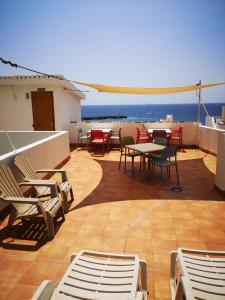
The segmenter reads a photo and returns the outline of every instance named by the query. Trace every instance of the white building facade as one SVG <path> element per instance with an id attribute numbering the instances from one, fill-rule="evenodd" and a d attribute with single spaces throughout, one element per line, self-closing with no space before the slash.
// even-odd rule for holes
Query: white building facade
<path id="1" fill-rule="evenodd" d="M 79 122 L 81 119 L 81 100 L 85 99 L 85 95 L 78 90 L 74 85 L 67 81 L 49 77 L 47 76 L 0 76 L 0 129 L 3 130 L 30 131 L 39 131 L 64 130 L 68 131 L 70 122 Z"/>

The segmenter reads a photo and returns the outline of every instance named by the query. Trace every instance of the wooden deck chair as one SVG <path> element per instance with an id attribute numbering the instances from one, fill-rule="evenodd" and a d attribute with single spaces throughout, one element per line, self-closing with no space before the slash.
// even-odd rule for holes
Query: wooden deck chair
<path id="1" fill-rule="evenodd" d="M 38 173 L 48 173 L 53 175 L 53 174 L 57 173 L 61 174 L 61 181 L 58 185 L 59 192 L 61 193 L 65 213 L 67 213 L 69 209 L 68 198 L 68 193 L 70 193 L 71 199 L 69 200 L 73 201 L 74 199 L 72 187 L 68 179 L 67 174 L 65 170 L 54 169 L 50 169 L 34 170 L 30 162 L 26 156 L 21 154 L 16 156 L 15 160 L 15 164 L 19 169 L 25 177 L 24 179 L 25 181 L 36 180 L 38 179 L 37 174 Z M 49 188 L 43 187 L 35 187 L 36 192 L 35 196 L 39 197 L 43 197 L 48 196 L 50 191 Z"/>
<path id="2" fill-rule="evenodd" d="M 56 289 L 51 281 L 45 280 L 39 287 L 33 296 L 31 300 L 66 299 L 78 299 L 125 300 L 147 300 L 147 282 L 146 278 L 147 274 L 147 269 L 145 261 L 139 260 L 138 255 L 118 254 L 114 254 L 82 250 L 77 254 L 72 255 L 71 259 L 71 263 Z"/>
<path id="3" fill-rule="evenodd" d="M 179 248 L 177 249 L 179 250 L 171 252 L 171 277 L 170 281 L 172 300 L 179 300 L 183 299 L 190 300 L 198 299 L 211 300 L 220 300 L 225 299 L 225 289 L 224 285 L 225 277 L 225 251 L 210 251 Z"/>
<path id="4" fill-rule="evenodd" d="M 46 185 L 50 188 L 51 192 L 51 199 L 42 202 L 37 198 L 25 198 L 19 186 L 33 186 L 34 184 L 31 182 L 26 182 L 18 184 L 9 167 L 4 165 L 0 165 L 0 199 L 10 204 L 10 214 L 8 222 L 8 226 L 11 226 L 15 220 L 20 219 L 30 219 L 36 217 L 43 217 L 47 230 L 49 239 L 53 239 L 55 235 L 53 220 L 54 216 L 57 214 L 58 210 L 61 210 L 61 216 L 64 221 L 64 213 L 61 200 L 57 196 L 57 189 L 56 182 L 51 180 L 45 181 L 36 181 L 35 185 L 42 186 Z"/>

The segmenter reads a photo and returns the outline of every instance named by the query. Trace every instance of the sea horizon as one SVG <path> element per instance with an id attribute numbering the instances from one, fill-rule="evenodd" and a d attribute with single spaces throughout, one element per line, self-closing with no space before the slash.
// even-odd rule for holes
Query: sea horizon
<path id="1" fill-rule="evenodd" d="M 168 104 L 147 104 L 130 104 L 132 105 L 123 104 L 91 105 L 81 105 L 81 118 L 89 118 L 103 116 L 109 117 L 101 120 L 101 121 L 112 122 L 157 122 L 161 120 L 166 118 L 167 115 L 173 115 L 173 122 L 193 122 L 197 121 L 198 117 L 198 103 Z M 225 106 L 225 102 L 219 102 L 217 103 L 204 103 L 205 106 L 209 115 L 218 117 L 222 115 L 222 106 Z M 205 124 L 206 113 L 203 106 L 201 105 L 200 113 L 201 111 L 200 119 L 201 123 Z"/>

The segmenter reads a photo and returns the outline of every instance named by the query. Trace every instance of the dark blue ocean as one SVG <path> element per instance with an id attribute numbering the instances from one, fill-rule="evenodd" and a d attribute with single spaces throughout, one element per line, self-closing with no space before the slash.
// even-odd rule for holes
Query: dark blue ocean
<path id="1" fill-rule="evenodd" d="M 198 104 L 157 104 L 145 104 L 141 105 L 85 105 L 81 106 L 81 113 L 82 117 L 110 116 L 124 115 L 128 118 L 116 119 L 107 119 L 103 121 L 137 122 L 155 122 L 166 117 L 166 115 L 173 115 L 174 122 L 181 121 L 179 122 L 192 121 L 190 122 L 197 121 L 198 109 Z M 225 103 L 206 103 L 205 106 L 210 116 L 222 116 L 222 106 L 225 106 Z M 204 109 L 201 105 L 201 123 L 205 125 L 205 120 L 206 114 Z"/>

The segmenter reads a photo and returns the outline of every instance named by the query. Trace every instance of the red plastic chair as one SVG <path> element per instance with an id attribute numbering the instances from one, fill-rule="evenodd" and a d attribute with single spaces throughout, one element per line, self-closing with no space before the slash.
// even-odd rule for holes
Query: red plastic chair
<path id="1" fill-rule="evenodd" d="M 141 131 L 138 127 L 137 130 L 137 135 L 136 142 L 137 144 L 145 142 L 148 142 L 146 143 L 150 142 L 150 137 L 148 133 L 148 130 L 146 129 L 141 129 Z"/>
<path id="2" fill-rule="evenodd" d="M 91 130 L 91 135 L 90 144 L 91 146 L 98 145 L 102 145 L 102 150 L 103 156 L 105 153 L 105 147 L 106 145 L 109 153 L 109 136 L 105 134 L 104 133 L 102 130 Z"/>
<path id="3" fill-rule="evenodd" d="M 172 142 L 174 141 L 179 144 L 180 149 L 183 149 L 183 127 L 181 126 L 176 130 L 172 131 L 172 132 L 169 139 L 170 144 L 174 143 Z"/>

